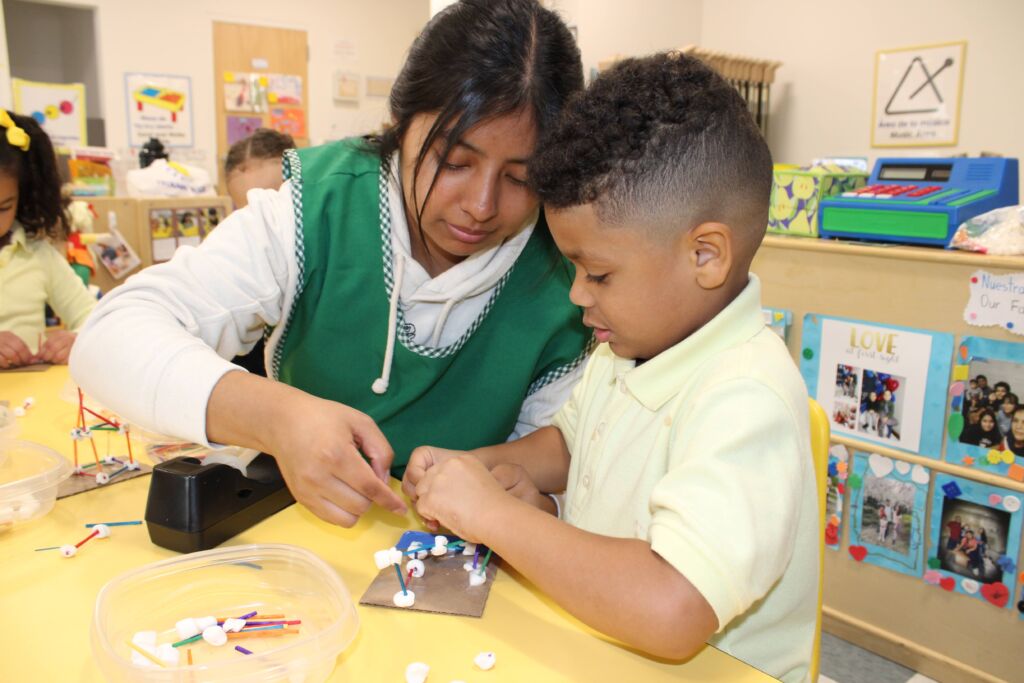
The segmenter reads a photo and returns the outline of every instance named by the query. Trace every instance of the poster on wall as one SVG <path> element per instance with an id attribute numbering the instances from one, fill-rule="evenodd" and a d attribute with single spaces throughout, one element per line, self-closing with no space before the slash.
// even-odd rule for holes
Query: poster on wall
<path id="1" fill-rule="evenodd" d="M 125 90 L 129 146 L 140 147 L 151 138 L 158 138 L 166 147 L 189 148 L 194 146 L 191 83 L 189 76 L 138 73 L 125 73 Z"/>
<path id="2" fill-rule="evenodd" d="M 981 599 L 999 608 L 1005 608 L 1010 601 L 1015 584 L 1016 560 L 1019 555 L 1022 517 L 1020 494 L 977 482 L 946 475 L 936 476 L 930 517 L 931 523 L 929 569 L 924 574 L 925 581 L 944 589 Z"/>
<path id="3" fill-rule="evenodd" d="M 959 343 L 949 394 L 948 441 L 946 449 L 947 461 L 958 465 L 986 470 L 1024 483 L 1024 406 L 1021 399 L 1024 394 L 1024 343 L 1005 342 L 977 337 L 966 337 Z"/>
<path id="4" fill-rule="evenodd" d="M 876 52 L 873 101 L 872 147 L 955 146 L 958 140 L 966 41 L 884 50 Z"/>
<path id="5" fill-rule="evenodd" d="M 263 119 L 259 116 L 228 115 L 226 118 L 226 129 L 227 145 L 232 145 L 239 141 L 249 137 L 259 128 L 263 125 Z"/>
<path id="6" fill-rule="evenodd" d="M 85 87 L 82 83 L 62 84 L 36 82 L 13 78 L 12 85 L 15 112 L 34 118 L 49 136 L 53 144 L 59 151 L 87 145 Z"/>
<path id="7" fill-rule="evenodd" d="M 855 456 L 854 474 L 848 481 L 851 492 L 850 556 L 857 560 L 917 577 L 922 574 L 927 496 L 930 473 L 926 468 L 880 455 L 857 452 Z"/>
<path id="8" fill-rule="evenodd" d="M 829 415 L 832 432 L 937 459 L 941 452 L 946 391 L 952 363 L 953 335 L 930 331 L 813 314 L 804 318 L 801 369 L 810 395 L 818 401 Z"/>

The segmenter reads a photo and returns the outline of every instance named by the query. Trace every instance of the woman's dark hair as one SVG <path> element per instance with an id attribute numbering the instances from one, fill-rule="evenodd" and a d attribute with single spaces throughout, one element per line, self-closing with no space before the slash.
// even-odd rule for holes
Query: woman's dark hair
<path id="1" fill-rule="evenodd" d="M 7 140 L 7 129 L 0 128 L 0 172 L 18 180 L 18 203 L 16 219 L 23 227 L 27 236 L 36 238 L 41 233 L 55 240 L 65 240 L 69 231 L 69 223 L 65 211 L 68 201 L 61 193 L 61 182 L 53 146 L 49 137 L 33 118 L 9 113 L 16 126 L 24 130 L 29 139 L 29 149 L 24 151 L 19 147 L 12 146 Z"/>
<path id="2" fill-rule="evenodd" d="M 413 174 L 415 179 L 430 149 L 441 139 L 441 162 L 447 159 L 452 148 L 469 129 L 486 120 L 522 110 L 528 111 L 534 116 L 539 136 L 552 127 L 569 97 L 583 88 L 583 73 L 579 50 L 569 29 L 557 14 L 542 7 L 536 0 L 461 0 L 438 13 L 417 37 L 391 91 L 389 105 L 394 124 L 369 142 L 385 162 L 398 147 L 416 114 L 437 112 L 438 116 L 419 151 Z M 414 185 L 412 189 L 418 223 L 421 212 Z M 438 176 L 436 172 L 422 204 L 428 200 Z"/>
<path id="3" fill-rule="evenodd" d="M 230 147 L 225 162 L 225 175 L 229 174 L 250 160 L 281 159 L 286 151 L 295 147 L 294 139 L 289 135 L 272 129 L 260 127 L 251 136 L 237 142 Z"/>

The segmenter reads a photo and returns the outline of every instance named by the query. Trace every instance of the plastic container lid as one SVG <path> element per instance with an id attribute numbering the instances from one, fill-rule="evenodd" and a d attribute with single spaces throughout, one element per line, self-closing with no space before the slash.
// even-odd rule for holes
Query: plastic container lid
<path id="1" fill-rule="evenodd" d="M 339 654 L 352 642 L 360 623 L 349 591 L 333 569 L 312 552 L 295 546 L 276 544 L 227 547 L 190 554 L 131 570 L 108 582 L 98 594 L 92 626 L 92 648 L 96 660 L 107 680 L 162 683 L 193 680 L 268 683 L 272 681 L 315 683 L 328 680 Z M 139 631 L 157 631 L 159 644 L 179 641 L 174 624 L 185 618 L 240 616 L 254 611 L 264 614 L 284 614 L 289 619 L 300 619 L 299 634 L 282 637 L 250 638 L 216 647 L 199 640 L 193 644 L 194 664 L 188 667 L 185 651 L 180 652 L 180 664 L 163 668 L 133 665 L 129 642 Z M 233 649 L 239 643 L 255 654 L 243 655 Z"/>

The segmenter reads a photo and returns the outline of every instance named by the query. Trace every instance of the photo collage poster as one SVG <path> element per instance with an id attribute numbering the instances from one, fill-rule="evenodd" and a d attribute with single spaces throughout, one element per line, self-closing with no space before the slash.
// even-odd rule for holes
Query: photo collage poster
<path id="1" fill-rule="evenodd" d="M 1016 585 L 1016 562 L 1020 552 L 1021 522 L 1021 494 L 997 487 L 948 475 L 936 475 L 930 518 L 930 546 L 927 570 L 924 574 L 924 580 L 945 590 L 975 597 L 1003 609 L 1011 602 L 1013 589 Z"/>
<path id="2" fill-rule="evenodd" d="M 967 336 L 961 342 L 957 350 L 949 394 L 949 413 L 947 421 L 948 440 L 946 450 L 947 462 L 966 467 L 974 467 L 1006 477 L 1018 482 L 1024 482 L 1024 359 L 1024 344 Z"/>
<path id="3" fill-rule="evenodd" d="M 947 389 L 952 362 L 953 336 L 931 331 L 811 314 L 804 318 L 801 361 L 801 370 L 811 396 L 819 402 L 829 416 L 832 432 L 937 459 L 941 453 Z"/>
<path id="4" fill-rule="evenodd" d="M 849 552 L 853 559 L 917 577 L 922 574 L 925 522 L 930 474 L 927 468 L 874 453 L 855 452 L 853 472 L 847 482 L 851 492 L 851 510 Z"/>

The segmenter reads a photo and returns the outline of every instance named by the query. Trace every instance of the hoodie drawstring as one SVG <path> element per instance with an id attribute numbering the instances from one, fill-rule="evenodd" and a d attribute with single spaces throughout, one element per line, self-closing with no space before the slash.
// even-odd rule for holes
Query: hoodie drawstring
<path id="1" fill-rule="evenodd" d="M 388 333 L 386 347 L 381 376 L 374 381 L 371 388 L 375 394 L 381 395 L 387 392 L 389 384 L 393 360 L 397 329 L 397 318 L 398 306 L 404 273 L 405 257 L 399 253 L 395 253 L 395 262 L 394 281 L 389 304 Z"/>

